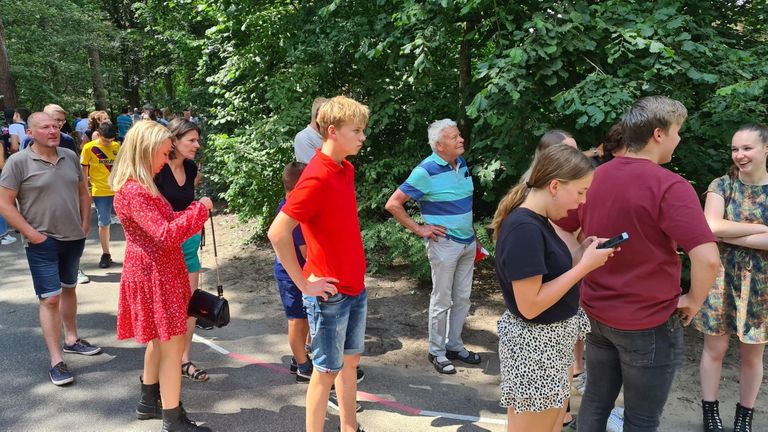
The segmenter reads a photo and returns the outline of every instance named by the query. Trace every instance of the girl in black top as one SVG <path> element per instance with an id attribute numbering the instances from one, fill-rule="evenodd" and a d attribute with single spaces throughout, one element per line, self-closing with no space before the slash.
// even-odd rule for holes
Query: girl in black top
<path id="1" fill-rule="evenodd" d="M 200 147 L 200 128 L 192 122 L 184 119 L 175 119 L 167 125 L 175 139 L 169 158 L 169 162 L 156 177 L 155 182 L 160 192 L 170 203 L 174 211 L 183 211 L 194 201 L 195 187 L 199 182 L 198 170 L 194 158 Z M 182 358 L 181 372 L 183 376 L 199 382 L 207 381 L 209 377 L 205 370 L 196 366 L 190 359 L 191 342 L 196 324 L 196 318 L 190 316 L 187 321 L 186 341 Z M 199 273 L 201 266 L 198 255 L 198 251 L 202 236 L 198 233 L 185 241 L 182 245 L 189 278 L 190 287 L 193 293 L 199 285 Z"/>
<path id="2" fill-rule="evenodd" d="M 576 149 L 565 144 L 557 144 L 542 151 L 535 160 L 529 179 L 512 188 L 500 202 L 492 223 L 496 245 L 496 270 L 507 309 L 498 324 L 501 371 L 501 406 L 508 408 L 508 431 L 560 431 L 564 414 L 564 404 L 570 393 L 570 368 L 574 360 L 572 349 L 576 340 L 583 337 L 589 329 L 588 319 L 579 306 L 578 281 L 589 272 L 603 265 L 614 250 L 596 248 L 600 239 L 589 237 L 572 253 L 558 236 L 549 221 L 564 218 L 568 211 L 585 202 L 586 192 L 591 183 L 593 171 L 589 158 Z"/>

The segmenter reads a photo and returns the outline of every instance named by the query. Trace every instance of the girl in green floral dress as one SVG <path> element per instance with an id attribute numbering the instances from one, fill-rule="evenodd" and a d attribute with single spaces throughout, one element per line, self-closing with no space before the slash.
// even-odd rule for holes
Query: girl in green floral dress
<path id="1" fill-rule="evenodd" d="M 768 173 L 765 165 L 768 154 L 768 128 L 761 125 L 741 127 L 732 138 L 731 153 L 734 166 L 728 174 L 712 181 L 706 194 L 705 213 L 712 232 L 719 237 L 722 265 L 719 275 L 707 299 L 693 322 L 696 328 L 704 334 L 704 346 L 700 366 L 704 428 L 706 432 L 724 430 L 719 416 L 717 398 L 723 359 L 727 351 L 731 334 L 739 338 L 740 365 L 739 396 L 734 423 L 734 432 L 751 432 L 753 410 L 763 376 L 763 354 L 768 335 Z"/>

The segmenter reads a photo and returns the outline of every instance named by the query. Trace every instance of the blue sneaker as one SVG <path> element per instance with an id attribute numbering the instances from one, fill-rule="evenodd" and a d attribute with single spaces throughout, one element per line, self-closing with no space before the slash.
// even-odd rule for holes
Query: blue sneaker
<path id="1" fill-rule="evenodd" d="M 49 372 L 49 376 L 53 384 L 60 386 L 74 382 L 74 377 L 68 369 L 67 365 L 62 361 L 52 367 Z"/>
<path id="2" fill-rule="evenodd" d="M 72 353 L 90 356 L 98 354 L 101 352 L 101 348 L 90 344 L 86 339 L 78 338 L 74 344 L 70 345 L 64 345 L 63 350 L 66 353 Z"/>

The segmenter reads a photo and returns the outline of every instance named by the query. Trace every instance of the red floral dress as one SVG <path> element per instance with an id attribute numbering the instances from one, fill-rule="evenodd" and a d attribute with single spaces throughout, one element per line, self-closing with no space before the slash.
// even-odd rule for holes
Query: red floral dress
<path id="1" fill-rule="evenodd" d="M 153 195 L 136 181 L 130 180 L 115 194 L 114 207 L 124 229 L 126 241 L 125 255 L 121 277 L 117 319 L 117 339 L 135 338 L 136 342 L 145 343 L 157 338 L 164 341 L 174 336 L 185 334 L 187 329 L 187 310 L 191 292 L 181 245 L 183 241 L 201 230 L 208 216 L 207 208 L 199 202 L 194 202 L 184 211 L 174 212 L 166 199 L 160 195 Z"/>

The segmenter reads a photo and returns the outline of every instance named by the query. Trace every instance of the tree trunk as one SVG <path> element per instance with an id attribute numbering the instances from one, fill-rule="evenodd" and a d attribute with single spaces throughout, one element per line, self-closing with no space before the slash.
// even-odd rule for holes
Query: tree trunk
<path id="1" fill-rule="evenodd" d="M 98 50 L 92 46 L 88 48 L 89 63 L 92 77 L 94 94 L 95 108 L 97 110 L 106 110 L 107 106 L 106 95 L 100 65 L 100 56 Z"/>
<path id="2" fill-rule="evenodd" d="M 164 76 L 164 80 L 167 98 L 171 101 L 175 101 L 175 90 L 173 78 L 173 72 L 167 71 Z"/>
<path id="3" fill-rule="evenodd" d="M 10 72 L 10 64 L 6 47 L 3 22 L 0 16 L 0 109 L 12 108 L 16 108 L 18 104 L 18 98 L 15 83 Z"/>
<path id="4" fill-rule="evenodd" d="M 473 127 L 473 122 L 467 115 L 466 108 L 471 102 L 472 96 L 470 93 L 470 85 L 472 81 L 472 44 L 469 35 L 474 30 L 474 25 L 470 20 L 464 23 L 463 39 L 460 46 L 459 59 L 459 111 L 457 123 L 462 136 L 465 139 L 464 146 L 467 150 L 471 148 L 471 135 Z"/>
<path id="5" fill-rule="evenodd" d="M 127 64 L 123 66 L 123 71 L 122 82 L 123 86 L 124 96 L 128 103 L 132 107 L 140 107 L 140 98 L 138 86 L 136 84 L 136 78 L 133 73 L 132 68 Z"/>

